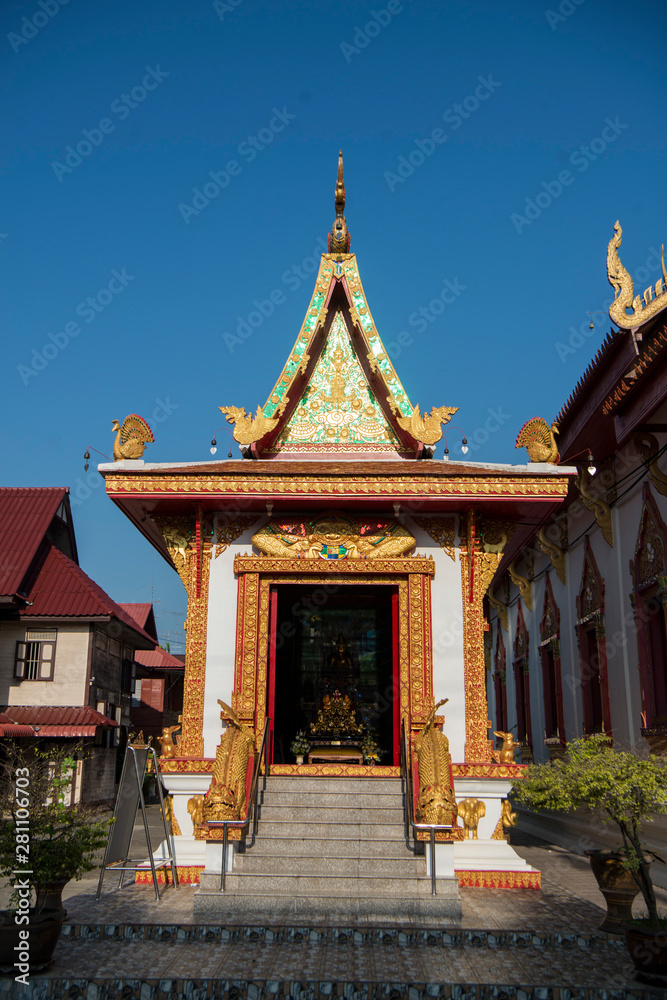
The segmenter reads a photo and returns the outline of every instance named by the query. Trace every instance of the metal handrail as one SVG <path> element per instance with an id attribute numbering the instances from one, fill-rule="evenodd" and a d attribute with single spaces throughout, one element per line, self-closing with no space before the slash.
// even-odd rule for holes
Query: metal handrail
<path id="1" fill-rule="evenodd" d="M 430 832 L 431 886 L 432 895 L 437 895 L 436 877 L 435 832 L 441 830 L 452 831 L 452 825 L 419 823 L 415 821 L 413 780 L 411 759 L 408 753 L 408 746 L 405 717 L 402 721 L 402 770 L 404 779 L 406 783 L 406 792 L 404 804 L 405 832 L 408 840 L 410 836 L 410 828 L 414 831 L 422 830 Z"/>
<path id="2" fill-rule="evenodd" d="M 225 820 L 214 825 L 218 826 L 223 825 L 223 843 L 221 873 L 221 891 L 225 890 L 226 867 L 227 863 L 228 833 L 229 827 L 237 828 L 241 830 L 247 830 L 252 819 L 252 840 L 250 846 L 254 846 L 258 824 L 258 807 L 257 803 L 258 795 L 259 776 L 261 768 L 262 756 L 266 758 L 264 764 L 264 780 L 268 772 L 268 749 L 267 736 L 270 720 L 267 716 L 264 728 L 260 748 L 255 761 L 247 814 L 245 820 Z"/>

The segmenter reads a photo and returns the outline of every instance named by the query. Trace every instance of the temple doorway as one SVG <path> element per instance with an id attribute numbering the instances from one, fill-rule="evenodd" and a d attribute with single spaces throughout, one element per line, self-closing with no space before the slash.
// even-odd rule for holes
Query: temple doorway
<path id="1" fill-rule="evenodd" d="M 270 726 L 270 751 L 272 763 L 295 763 L 295 754 L 289 749 L 297 733 L 304 732 L 309 741 L 323 747 L 327 742 L 360 747 L 365 738 L 376 742 L 380 764 L 396 766 L 399 760 L 398 643 L 398 594 L 396 586 L 339 584 L 332 581 L 331 586 L 274 584 L 270 592 L 270 630 L 267 703 Z M 340 705 L 339 721 L 340 731 L 329 735 L 321 723 L 323 708 L 334 702 Z M 344 718 L 350 708 L 355 721 L 348 728 Z M 320 733 L 313 734 L 312 727 L 317 725 L 320 717 Z"/>

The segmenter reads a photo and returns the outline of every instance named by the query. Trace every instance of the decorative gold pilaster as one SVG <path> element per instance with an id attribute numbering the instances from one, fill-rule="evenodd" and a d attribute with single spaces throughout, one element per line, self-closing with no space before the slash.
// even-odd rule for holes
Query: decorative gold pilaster
<path id="1" fill-rule="evenodd" d="M 462 543 L 461 571 L 463 607 L 464 668 L 466 712 L 465 762 L 487 762 L 491 760 L 492 743 L 487 737 L 489 727 L 484 650 L 485 623 L 483 609 L 483 599 L 502 557 L 502 552 L 483 552 L 481 536 L 477 529 L 477 520 L 472 509 L 466 517 L 466 533 Z"/>
<path id="2" fill-rule="evenodd" d="M 184 682 L 184 703 L 182 717 L 182 731 L 178 740 L 177 751 L 179 757 L 203 757 L 203 713 L 206 653 L 208 598 L 212 546 L 200 512 L 196 519 L 189 515 L 155 516 L 154 521 L 162 534 L 175 567 L 188 595 L 188 605 L 186 623 L 186 656 Z"/>
<path id="3" fill-rule="evenodd" d="M 199 588 L 197 584 L 198 558 L 195 549 L 189 550 L 188 567 L 189 574 L 188 605 L 186 624 L 186 650 L 184 684 L 184 700 L 182 716 L 182 734 L 177 742 L 180 756 L 202 757 L 204 752 L 203 735 L 203 716 L 205 677 L 210 564 L 212 549 L 210 540 L 201 543 L 201 562 Z"/>

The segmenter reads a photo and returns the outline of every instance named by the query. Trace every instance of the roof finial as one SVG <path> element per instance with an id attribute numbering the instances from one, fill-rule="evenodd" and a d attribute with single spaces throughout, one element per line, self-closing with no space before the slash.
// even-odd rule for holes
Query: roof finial
<path id="1" fill-rule="evenodd" d="M 332 229 L 328 236 L 328 247 L 329 253 L 348 254 L 350 249 L 350 237 L 343 212 L 345 207 L 345 190 L 343 170 L 343 158 L 341 149 L 339 156 L 337 178 L 335 193 L 335 200 L 336 218 Z"/>

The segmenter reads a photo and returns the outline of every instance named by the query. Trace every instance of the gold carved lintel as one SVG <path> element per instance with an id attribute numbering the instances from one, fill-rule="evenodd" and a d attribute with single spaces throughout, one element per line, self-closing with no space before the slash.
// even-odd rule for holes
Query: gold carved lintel
<path id="1" fill-rule="evenodd" d="M 393 520 L 370 532 L 362 521 L 339 514 L 328 514 L 307 522 L 298 522 L 293 519 L 283 523 L 272 519 L 251 537 L 253 544 L 262 554 L 279 558 L 289 558 L 322 559 L 338 561 L 402 557 L 414 549 L 416 543 L 414 538 L 404 527 Z"/>
<path id="2" fill-rule="evenodd" d="M 382 574 L 395 575 L 418 574 L 435 576 L 435 562 L 430 558 L 418 556 L 401 559 L 344 559 L 340 560 L 275 558 L 265 556 L 239 555 L 234 558 L 234 573 L 272 574 L 295 573 L 302 575 L 373 575 Z"/>

